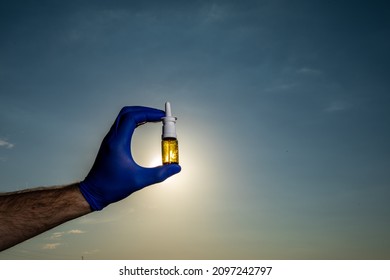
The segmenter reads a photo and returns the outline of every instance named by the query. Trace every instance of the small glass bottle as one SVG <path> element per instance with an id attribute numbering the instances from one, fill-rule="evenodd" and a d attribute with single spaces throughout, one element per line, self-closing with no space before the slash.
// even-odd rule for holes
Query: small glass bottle
<path id="1" fill-rule="evenodd" d="M 165 117 L 162 118 L 163 125 L 162 132 L 162 140 L 161 144 L 162 150 L 162 162 L 165 166 L 165 164 L 179 164 L 179 155 L 178 142 L 176 132 L 176 122 L 177 118 L 172 116 L 170 103 L 166 101 L 165 106 Z"/>

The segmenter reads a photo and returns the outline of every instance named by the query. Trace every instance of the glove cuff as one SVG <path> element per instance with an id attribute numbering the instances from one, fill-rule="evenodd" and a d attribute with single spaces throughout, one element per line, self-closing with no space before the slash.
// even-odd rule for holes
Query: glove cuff
<path id="1" fill-rule="evenodd" d="M 98 211 L 102 210 L 105 206 L 102 206 L 90 192 L 89 190 L 90 188 L 88 183 L 84 181 L 83 181 L 79 183 L 79 187 L 80 191 L 86 200 L 89 204 L 92 211 Z"/>

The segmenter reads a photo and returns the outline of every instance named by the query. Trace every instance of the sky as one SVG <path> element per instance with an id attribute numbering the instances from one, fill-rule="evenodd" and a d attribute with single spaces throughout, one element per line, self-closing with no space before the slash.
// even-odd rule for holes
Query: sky
<path id="1" fill-rule="evenodd" d="M 178 117 L 177 126 L 182 172 L 163 182 L 142 190 L 104 209 L 69 222 L 0 253 L 1 259 L 390 259 L 390 171 L 390 78 L 390 38 L 390 5 L 383 1 L 250 0 L 241 1 L 50 1 L 0 1 L 0 193 L 41 186 L 63 185 L 83 180 L 91 167 L 101 142 L 122 106 L 139 105 L 163 109 L 166 101 L 171 101 L 173 114 Z M 142 166 L 155 166 L 160 157 L 161 123 L 148 123 L 136 129 L 130 146 L 135 159 Z"/>

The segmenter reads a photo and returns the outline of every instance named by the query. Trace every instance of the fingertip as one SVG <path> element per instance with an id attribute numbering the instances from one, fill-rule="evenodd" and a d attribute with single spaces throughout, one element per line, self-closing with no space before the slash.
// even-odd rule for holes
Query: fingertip
<path id="1" fill-rule="evenodd" d="M 180 172 L 181 170 L 181 166 L 177 164 L 170 164 L 168 165 L 164 165 L 149 169 L 155 174 L 155 175 L 153 183 L 160 182 L 164 181 L 170 177 Z"/>
<path id="2" fill-rule="evenodd" d="M 137 124 L 138 125 L 142 124 L 146 122 L 157 122 L 161 121 L 161 118 L 165 116 L 165 112 L 159 109 L 147 107 L 142 107 L 138 106 L 133 112 L 133 116 Z"/>
<path id="3" fill-rule="evenodd" d="M 161 119 L 164 115 L 164 111 L 158 109 L 146 107 L 138 106 L 130 106 L 128 107 L 123 107 L 117 117 L 115 122 L 113 126 L 114 130 L 119 132 L 119 134 L 123 136 L 127 141 L 130 141 L 132 135 L 135 128 L 145 123 L 150 122 L 156 122 L 161 121 Z"/>
<path id="4" fill-rule="evenodd" d="M 168 170 L 169 177 L 170 176 L 174 175 L 180 172 L 181 170 L 181 166 L 178 164 L 171 164 L 167 165 L 169 169 Z"/>

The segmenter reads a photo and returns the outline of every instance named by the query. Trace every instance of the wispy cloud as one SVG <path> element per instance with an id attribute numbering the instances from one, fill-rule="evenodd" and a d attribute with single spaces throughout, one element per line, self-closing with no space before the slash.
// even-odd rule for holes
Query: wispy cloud
<path id="1" fill-rule="evenodd" d="M 57 247 L 61 245 L 62 239 L 64 236 L 69 235 L 77 234 L 81 234 L 85 233 L 85 231 L 78 229 L 73 229 L 68 231 L 56 232 L 52 233 L 50 237 L 48 239 L 52 241 L 52 242 L 44 244 L 42 248 L 44 250 L 52 250 L 57 249 Z"/>
<path id="2" fill-rule="evenodd" d="M 3 139 L 0 139 L 0 147 L 4 147 L 8 149 L 10 149 L 14 147 L 14 144 L 11 143 Z"/>
<path id="3" fill-rule="evenodd" d="M 228 9 L 224 6 L 214 3 L 210 5 L 208 5 L 203 9 L 202 13 L 203 21 L 206 23 L 211 23 L 218 22 L 222 21 L 227 18 L 228 14 Z"/>
<path id="4" fill-rule="evenodd" d="M 50 237 L 50 239 L 55 240 L 57 240 L 61 238 L 66 235 L 75 234 L 82 234 L 86 232 L 78 229 L 72 229 L 72 230 L 60 232 L 54 232 Z"/>
<path id="5" fill-rule="evenodd" d="M 324 111 L 328 113 L 331 113 L 343 111 L 347 109 L 347 104 L 344 102 L 338 101 L 334 101 L 324 108 Z"/>
<path id="6" fill-rule="evenodd" d="M 64 232 L 57 232 L 53 233 L 50 237 L 50 239 L 57 239 L 61 238 L 64 234 Z"/>
<path id="7" fill-rule="evenodd" d="M 86 232 L 78 229 L 73 229 L 75 230 L 70 230 L 66 233 L 71 234 L 81 234 Z"/>
<path id="8" fill-rule="evenodd" d="M 61 243 L 46 243 L 48 244 L 44 244 L 44 247 L 43 245 L 42 249 L 47 250 L 51 250 L 56 249 L 59 245 L 60 247 Z"/>
<path id="9" fill-rule="evenodd" d="M 317 75 L 322 74 L 322 71 L 320 70 L 307 67 L 303 67 L 299 69 L 298 68 L 297 73 L 302 74 Z"/>

